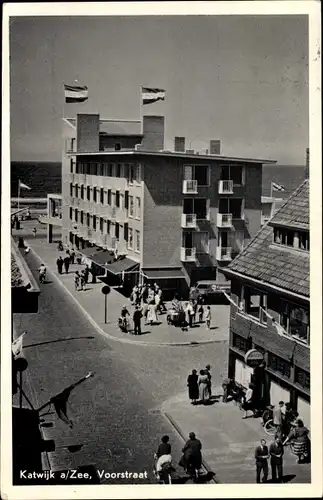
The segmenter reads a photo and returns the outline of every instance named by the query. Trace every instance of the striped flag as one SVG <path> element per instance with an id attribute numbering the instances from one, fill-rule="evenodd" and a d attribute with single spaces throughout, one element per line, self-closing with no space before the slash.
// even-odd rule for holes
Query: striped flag
<path id="1" fill-rule="evenodd" d="M 18 185 L 19 189 L 24 189 L 31 190 L 31 188 L 27 185 L 23 183 L 19 180 L 18 183 L 19 187 Z"/>
<path id="2" fill-rule="evenodd" d="M 64 84 L 65 100 L 66 103 L 72 103 L 83 102 L 87 100 L 88 98 L 88 88 L 85 86 L 72 86 Z"/>
<path id="3" fill-rule="evenodd" d="M 272 190 L 275 191 L 285 191 L 285 189 L 283 185 L 278 184 L 274 182 L 272 182 Z"/>
<path id="4" fill-rule="evenodd" d="M 141 93 L 143 104 L 150 104 L 159 101 L 164 101 L 165 99 L 165 90 L 157 88 L 153 88 L 141 87 Z"/>

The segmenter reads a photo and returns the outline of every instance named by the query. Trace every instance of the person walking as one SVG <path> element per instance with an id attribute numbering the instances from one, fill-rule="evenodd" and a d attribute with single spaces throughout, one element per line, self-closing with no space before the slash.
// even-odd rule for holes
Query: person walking
<path id="1" fill-rule="evenodd" d="M 206 311 L 205 319 L 206 327 L 209 331 L 210 328 L 211 322 L 211 311 L 210 306 L 207 306 Z"/>
<path id="2" fill-rule="evenodd" d="M 297 463 L 303 463 L 301 462 L 309 457 L 310 447 L 310 441 L 308 436 L 309 432 L 308 428 L 305 427 L 303 422 L 301 419 L 297 419 L 297 425 L 289 433 L 286 439 L 283 444 L 285 444 L 291 441 L 293 446 L 291 446 L 293 454 L 297 456 Z"/>
<path id="3" fill-rule="evenodd" d="M 78 291 L 80 286 L 80 276 L 79 271 L 76 271 L 74 276 L 74 280 L 75 290 Z"/>
<path id="4" fill-rule="evenodd" d="M 36 227 L 34 227 L 32 231 L 33 233 L 33 237 L 36 237 L 37 231 Z"/>
<path id="5" fill-rule="evenodd" d="M 251 384 L 249 384 L 249 386 L 246 392 L 245 396 L 245 400 L 242 406 L 245 412 L 245 415 L 241 418 L 243 419 L 248 418 L 248 412 L 249 410 L 253 412 L 254 415 L 252 400 L 253 396 L 253 389 Z"/>
<path id="6" fill-rule="evenodd" d="M 158 459 L 159 458 L 164 455 L 168 455 L 171 454 L 171 446 L 169 442 L 169 436 L 167 435 L 165 435 L 161 438 L 161 442 L 158 447 L 156 455 Z"/>
<path id="7" fill-rule="evenodd" d="M 63 266 L 64 262 L 61 256 L 59 256 L 56 262 L 57 266 L 58 273 L 61 274 L 62 274 Z"/>
<path id="8" fill-rule="evenodd" d="M 283 413 L 284 403 L 283 401 L 279 401 L 278 405 L 275 405 L 273 409 L 273 423 L 277 429 L 277 433 L 281 435 L 282 433 L 282 429 L 284 417 Z"/>
<path id="9" fill-rule="evenodd" d="M 84 273 L 84 269 L 80 274 L 80 290 L 83 291 L 85 290 L 85 284 Z"/>
<path id="10" fill-rule="evenodd" d="M 188 441 L 185 444 L 182 450 L 183 456 L 181 461 L 184 467 L 187 472 L 194 472 L 200 469 L 202 464 L 202 455 L 201 451 L 202 447 L 201 441 L 197 439 L 194 432 L 190 432 Z"/>
<path id="11" fill-rule="evenodd" d="M 191 374 L 188 376 L 187 380 L 188 394 L 192 404 L 195 404 L 199 398 L 199 392 L 198 379 L 197 370 L 193 369 Z"/>
<path id="12" fill-rule="evenodd" d="M 161 312 L 167 313 L 167 309 L 164 302 L 163 297 L 163 292 L 161 288 L 159 288 L 158 291 L 158 293 L 160 301 L 159 304 L 160 302 L 160 306 Z"/>
<path id="13" fill-rule="evenodd" d="M 207 374 L 206 374 L 204 370 L 200 370 L 200 374 L 198 378 L 199 395 L 199 399 L 201 403 L 205 404 L 205 402 L 209 400 L 209 379 Z"/>
<path id="14" fill-rule="evenodd" d="M 266 444 L 266 440 L 261 438 L 260 445 L 261 446 L 257 446 L 255 450 L 256 470 L 256 483 L 260 483 L 261 473 L 263 470 L 263 477 L 262 482 L 267 482 L 268 476 L 268 463 L 269 453 L 268 448 Z"/>
<path id="15" fill-rule="evenodd" d="M 135 310 L 133 314 L 134 330 L 134 335 L 141 335 L 141 324 L 142 312 L 138 304 L 135 306 Z"/>
<path id="16" fill-rule="evenodd" d="M 194 310 L 193 305 L 191 300 L 188 304 L 186 311 L 188 315 L 188 319 L 189 327 L 192 328 L 193 326 Z"/>
<path id="17" fill-rule="evenodd" d="M 148 311 L 149 307 L 146 301 L 143 301 L 142 312 L 144 319 L 146 325 L 147 323 Z"/>
<path id="18" fill-rule="evenodd" d="M 75 260 L 75 251 L 73 247 L 70 255 L 70 263 L 73 264 L 74 264 Z"/>
<path id="19" fill-rule="evenodd" d="M 204 309 L 202 304 L 200 304 L 198 308 L 199 319 L 199 323 L 202 323 L 203 321 Z"/>
<path id="20" fill-rule="evenodd" d="M 151 300 L 148 305 L 147 322 L 148 324 L 152 325 L 157 322 L 156 307 L 156 303 L 155 305 L 154 300 Z"/>
<path id="21" fill-rule="evenodd" d="M 66 274 L 68 274 L 70 263 L 70 257 L 68 254 L 64 259 L 64 265 Z"/>
<path id="22" fill-rule="evenodd" d="M 272 478 L 273 482 L 277 482 L 277 473 L 278 475 L 278 482 L 283 482 L 283 460 L 284 450 L 283 445 L 279 436 L 276 436 L 274 442 L 270 446 L 269 451 L 271 459 L 271 464 Z"/>
<path id="23" fill-rule="evenodd" d="M 89 283 L 88 282 L 90 270 L 88 265 L 86 265 L 85 270 L 84 268 L 83 274 L 85 286 Z"/>
<path id="24" fill-rule="evenodd" d="M 211 398 L 212 394 L 212 381 L 211 383 L 212 376 L 210 371 L 211 367 L 208 363 L 205 368 L 205 372 L 208 377 L 208 384 L 209 398 Z"/>

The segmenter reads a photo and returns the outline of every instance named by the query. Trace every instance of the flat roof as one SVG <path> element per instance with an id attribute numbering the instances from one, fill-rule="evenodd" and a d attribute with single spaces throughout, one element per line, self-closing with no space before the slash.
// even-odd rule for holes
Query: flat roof
<path id="1" fill-rule="evenodd" d="M 156 151 L 138 150 L 128 149 L 130 150 L 112 151 L 82 152 L 67 153 L 68 156 L 75 156 L 79 157 L 90 156 L 129 156 L 127 155 L 136 156 L 145 156 L 168 157 L 187 159 L 192 159 L 196 160 L 199 159 L 211 161 L 218 160 L 240 162 L 256 163 L 263 164 L 274 164 L 278 162 L 276 160 L 260 159 L 251 158 L 233 157 L 223 156 L 219 155 L 215 155 L 207 154 L 209 155 L 195 154 L 197 153 L 191 154 L 168 151 Z"/>

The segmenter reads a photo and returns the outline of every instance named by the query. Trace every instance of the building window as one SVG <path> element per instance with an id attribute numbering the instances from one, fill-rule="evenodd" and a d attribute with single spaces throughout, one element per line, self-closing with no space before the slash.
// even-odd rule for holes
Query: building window
<path id="1" fill-rule="evenodd" d="M 74 184 L 70 183 L 70 196 L 73 197 L 73 185 Z"/>
<path id="2" fill-rule="evenodd" d="M 132 228 L 128 228 L 128 247 L 129 249 L 133 249 L 133 230 Z"/>
<path id="3" fill-rule="evenodd" d="M 97 202 L 97 189 L 95 186 L 93 189 L 93 201 L 96 202 Z"/>
<path id="4" fill-rule="evenodd" d="M 135 250 L 136 252 L 140 252 L 140 232 L 141 231 L 137 230 L 135 232 Z"/>
<path id="5" fill-rule="evenodd" d="M 220 179 L 223 180 L 232 180 L 234 185 L 242 185 L 243 183 L 243 166 L 239 165 L 221 165 L 221 170 Z"/>
<path id="6" fill-rule="evenodd" d="M 282 311 L 280 315 L 280 324 L 284 329 L 286 333 L 299 340 L 309 345 L 310 345 L 310 321 L 309 310 L 293 304 L 283 301 L 282 304 Z"/>
<path id="7" fill-rule="evenodd" d="M 274 371 L 285 377 L 289 378 L 291 373 L 291 370 L 290 363 L 279 357 L 269 352 L 268 355 L 268 368 L 269 368 Z"/>
<path id="8" fill-rule="evenodd" d="M 86 190 L 87 192 L 87 200 L 90 201 L 90 186 L 87 186 Z"/>
<path id="9" fill-rule="evenodd" d="M 310 374 L 307 372 L 295 366 L 295 383 L 296 383 L 306 389 L 310 390 Z"/>
<path id="10" fill-rule="evenodd" d="M 274 243 L 285 246 L 289 247 L 293 247 L 300 248 L 299 244 L 298 235 L 296 231 L 290 229 L 280 228 L 274 228 Z"/>
<path id="11" fill-rule="evenodd" d="M 124 226 L 124 240 L 127 241 L 128 241 L 128 223 L 125 223 Z"/>
<path id="12" fill-rule="evenodd" d="M 86 215 L 87 225 L 87 227 L 90 227 L 90 215 L 88 212 Z"/>
<path id="13" fill-rule="evenodd" d="M 104 204 L 104 190 L 102 187 L 100 190 L 100 203 L 103 204 Z"/>
<path id="14" fill-rule="evenodd" d="M 136 197 L 136 219 L 140 219 L 141 205 L 141 201 L 140 197 Z"/>
<path id="15" fill-rule="evenodd" d="M 139 163 L 137 163 L 135 167 L 135 181 L 139 183 L 141 182 L 141 164 Z"/>
<path id="16" fill-rule="evenodd" d="M 115 206 L 119 208 L 120 206 L 120 192 L 118 191 L 116 191 L 115 198 Z"/>
<path id="17" fill-rule="evenodd" d="M 108 176 L 108 163 L 103 163 L 103 176 Z"/>
<path id="18" fill-rule="evenodd" d="M 298 234 L 298 246 L 301 250 L 305 250 L 309 251 L 310 249 L 310 237 L 309 232 L 301 231 L 299 231 Z"/>
<path id="19" fill-rule="evenodd" d="M 81 185 L 80 193 L 81 199 L 84 199 L 84 185 Z"/>
<path id="20" fill-rule="evenodd" d="M 93 214 L 93 229 L 96 230 L 96 221 L 97 223 L 96 219 L 97 219 L 95 214 L 94 216 Z"/>
<path id="21" fill-rule="evenodd" d="M 120 226 L 119 223 L 116 223 L 115 226 L 115 238 L 119 239 L 120 230 Z"/>
<path id="22" fill-rule="evenodd" d="M 112 198 L 111 193 L 111 189 L 108 189 L 108 193 L 107 200 L 108 205 L 111 205 L 111 196 Z"/>
<path id="23" fill-rule="evenodd" d="M 75 222 L 78 222 L 78 209 L 75 209 L 74 218 Z"/>
<path id="24" fill-rule="evenodd" d="M 76 170 L 76 165 L 77 165 L 74 159 L 72 157 L 70 160 L 70 173 L 77 173 Z"/>
<path id="25" fill-rule="evenodd" d="M 79 187 L 77 183 L 75 186 L 75 197 L 78 198 L 78 195 Z"/>
<path id="26" fill-rule="evenodd" d="M 120 151 L 121 149 L 121 143 L 115 143 L 115 151 Z"/>
<path id="27" fill-rule="evenodd" d="M 128 172 L 129 174 L 128 179 L 130 184 L 133 184 L 134 180 L 134 166 L 133 164 L 129 164 L 129 172 Z"/>
<path id="28" fill-rule="evenodd" d="M 127 179 L 129 179 L 129 164 L 125 163 L 124 166 L 123 171 L 124 169 L 123 176 Z"/>
<path id="29" fill-rule="evenodd" d="M 73 209 L 74 208 L 70 207 L 69 212 L 70 220 L 73 220 Z"/>
<path id="30" fill-rule="evenodd" d="M 134 215 L 134 198 L 133 196 L 129 196 L 129 217 L 133 217 Z"/>
<path id="31" fill-rule="evenodd" d="M 120 178 L 121 176 L 121 164 L 119 163 L 117 164 L 116 165 L 116 177 Z"/>
<path id="32" fill-rule="evenodd" d="M 208 219 L 208 214 L 209 210 L 208 208 L 209 202 L 210 201 L 205 198 L 184 198 L 183 209 L 183 213 L 186 214 L 195 214 L 197 219 Z"/>
<path id="33" fill-rule="evenodd" d="M 265 311 L 267 311 L 267 294 L 256 289 L 246 286 L 242 286 L 242 307 L 244 311 L 247 315 L 252 316 L 257 320 L 265 324 L 267 323 L 267 315 Z"/>
<path id="34" fill-rule="evenodd" d="M 104 226 L 104 220 L 101 216 L 99 222 L 100 231 L 103 232 Z"/>
<path id="35" fill-rule="evenodd" d="M 196 180 L 198 186 L 209 186 L 210 182 L 210 173 L 209 166 L 207 165 L 185 165 L 184 168 L 184 180 Z"/>
<path id="36" fill-rule="evenodd" d="M 99 176 L 103 176 L 103 165 L 102 163 L 98 163 L 97 166 L 98 170 L 98 174 Z"/>
<path id="37" fill-rule="evenodd" d="M 113 171 L 112 166 L 112 165 L 110 162 L 108 165 L 108 176 L 111 177 L 112 177 L 113 173 L 112 175 L 112 169 Z"/>
<path id="38" fill-rule="evenodd" d="M 109 220 L 107 220 L 107 234 L 110 234 L 111 226 L 111 221 Z"/>
<path id="39" fill-rule="evenodd" d="M 250 341 L 238 335 L 233 333 L 232 340 L 232 346 L 236 349 L 243 353 L 246 353 L 250 348 Z"/>
<path id="40" fill-rule="evenodd" d="M 220 198 L 219 205 L 219 213 L 222 214 L 231 214 L 233 219 L 240 219 L 242 218 L 243 208 L 243 199 L 241 198 Z"/>
<path id="41" fill-rule="evenodd" d="M 84 220 L 84 213 L 82 210 L 80 213 L 80 221 L 83 226 Z"/>

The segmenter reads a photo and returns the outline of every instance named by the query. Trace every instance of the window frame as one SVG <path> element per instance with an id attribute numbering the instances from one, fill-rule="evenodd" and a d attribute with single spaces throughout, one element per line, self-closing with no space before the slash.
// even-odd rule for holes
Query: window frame
<path id="1" fill-rule="evenodd" d="M 127 247 L 129 250 L 133 250 L 133 228 L 128 226 L 128 236 Z"/>
<path id="2" fill-rule="evenodd" d="M 136 196 L 135 199 L 135 218 L 136 220 L 140 220 L 141 218 L 141 198 L 140 196 Z M 138 202 L 139 200 L 139 204 Z"/>
<path id="3" fill-rule="evenodd" d="M 133 195 L 129 195 L 129 208 L 128 215 L 130 218 L 134 218 L 134 197 Z"/>
<path id="4" fill-rule="evenodd" d="M 136 253 L 140 253 L 140 249 L 141 247 L 140 242 L 141 244 L 140 239 L 140 230 L 137 230 L 136 228 L 135 233 L 135 243 L 134 248 Z M 139 243 L 138 245 L 136 244 Z"/>
<path id="5" fill-rule="evenodd" d="M 183 165 L 183 179 L 186 180 L 185 177 L 185 167 L 189 167 L 192 168 L 192 179 L 186 179 L 189 180 L 194 180 L 198 181 L 195 174 L 196 172 L 196 167 L 207 167 L 207 184 L 199 184 L 197 181 L 197 188 L 208 187 L 210 187 L 211 183 L 211 165 L 209 164 L 190 164 L 188 163 Z"/>
<path id="6" fill-rule="evenodd" d="M 238 313 L 252 320 L 263 327 L 267 327 L 268 322 L 268 318 L 266 313 L 262 312 L 263 308 L 267 313 L 268 309 L 268 294 L 265 292 L 254 287 L 247 285 L 242 285 L 240 292 L 239 305 L 239 309 Z M 249 311 L 247 309 L 247 301 L 248 299 L 250 304 L 250 297 L 254 295 L 254 296 L 258 295 L 260 296 L 259 303 L 259 311 L 257 317 L 249 312 L 250 310 L 248 306 Z M 253 293 L 253 294 L 246 295 L 246 290 L 249 290 L 259 292 L 258 294 Z"/>
<path id="7" fill-rule="evenodd" d="M 304 345 L 310 346 L 310 309 L 307 310 L 306 308 L 292 302 L 285 300 L 281 300 L 281 311 L 279 314 L 279 324 L 284 330 L 284 335 L 297 341 Z M 292 309 L 299 309 L 304 311 L 307 317 L 308 321 L 306 329 L 306 340 L 298 335 L 292 334 L 290 330 L 290 314 Z M 283 319 L 284 316 L 286 316 L 287 322 L 286 327 Z M 288 307 L 287 308 L 288 313 L 282 311 L 284 307 Z"/>

